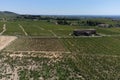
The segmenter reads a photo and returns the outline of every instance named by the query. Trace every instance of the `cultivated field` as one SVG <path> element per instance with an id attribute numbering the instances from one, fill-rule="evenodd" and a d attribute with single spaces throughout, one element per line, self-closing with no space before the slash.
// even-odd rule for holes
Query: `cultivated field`
<path id="1" fill-rule="evenodd" d="M 68 46 L 68 49 L 72 52 L 78 53 L 81 54 L 91 54 L 95 55 L 93 54 L 97 55 L 95 54 L 102 55 L 120 55 L 120 44 L 119 46 L 120 42 L 120 37 L 94 37 L 90 38 L 84 37 L 86 38 L 77 38 L 69 39 L 71 38 L 65 39 L 63 39 L 63 41 L 66 46 L 67 48 Z"/>
<path id="2" fill-rule="evenodd" d="M 6 51 L 39 51 L 37 52 L 42 51 L 47 51 L 45 52 L 50 51 L 56 51 L 61 52 L 59 51 L 63 52 L 66 51 L 63 44 L 61 43 L 59 39 L 55 38 L 19 38 L 21 39 L 18 38 L 17 40 L 11 43 L 12 44 L 5 48 Z"/>
<path id="3" fill-rule="evenodd" d="M 0 47 L 1 47 L 5 48 L 1 50 L 0 59 L 0 80 L 119 80 L 120 78 L 120 28 L 104 28 L 94 27 L 84 26 L 86 27 L 80 26 L 56 25 L 56 24 L 50 22 L 44 21 L 16 21 L 14 22 L 0 22 L 0 31 L 1 33 L 4 29 L 4 24 L 6 30 L 0 35 L 5 36 L 14 36 L 18 38 L 13 41 L 10 41 L 12 40 L 7 38 L 7 42 L 2 42 L 5 46 L 0 45 Z M 98 31 L 96 32 L 102 36 L 81 37 L 76 37 L 71 35 L 74 29 L 83 29 L 94 28 Z M 0 37 L 1 41 L 5 39 Z M 9 43 L 10 44 L 5 45 L 5 43 Z"/>

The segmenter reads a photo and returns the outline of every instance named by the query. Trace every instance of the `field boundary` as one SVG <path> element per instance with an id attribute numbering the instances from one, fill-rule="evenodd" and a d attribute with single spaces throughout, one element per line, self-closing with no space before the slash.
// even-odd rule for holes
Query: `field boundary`
<path id="1" fill-rule="evenodd" d="M 120 57 L 120 55 L 114 54 L 116 55 L 110 54 L 80 54 L 78 55 L 85 56 L 92 56 L 96 57 L 94 56 L 103 57 L 114 57 L 115 58 Z M 75 52 L 77 53 L 73 52 L 70 52 L 72 53 L 76 53 L 74 54 L 78 53 L 80 52 Z"/>
<path id="2" fill-rule="evenodd" d="M 3 30 L 0 34 L 1 36 L 6 30 L 6 24 L 3 24 Z"/>
<path id="3" fill-rule="evenodd" d="M 40 28 L 38 29 L 45 30 L 45 29 L 41 27 L 37 27 Z"/>
<path id="4" fill-rule="evenodd" d="M 48 31 L 51 32 L 54 36 L 55 37 L 59 37 L 51 30 Z"/>
<path id="5" fill-rule="evenodd" d="M 15 54 L 20 53 L 47 53 L 45 54 L 53 53 L 66 53 L 68 54 L 71 53 L 73 54 L 76 53 L 74 54 L 79 53 L 79 52 L 74 53 L 76 52 L 64 51 L 18 51 L 8 50 L 4 50 L 1 52 L 6 52 L 17 53 Z M 117 57 L 115 58 L 120 57 L 120 55 L 115 55 L 101 54 L 80 54 L 78 55 L 85 56 L 94 56 L 107 57 Z"/>
<path id="6" fill-rule="evenodd" d="M 22 25 L 18 24 L 19 26 L 22 30 L 27 37 L 28 35 L 28 34 L 25 30 Z"/>
<path id="7" fill-rule="evenodd" d="M 65 51 L 18 51 L 8 50 L 4 50 L 2 51 L 7 52 L 20 53 L 72 53 L 68 51 L 69 52 Z"/>

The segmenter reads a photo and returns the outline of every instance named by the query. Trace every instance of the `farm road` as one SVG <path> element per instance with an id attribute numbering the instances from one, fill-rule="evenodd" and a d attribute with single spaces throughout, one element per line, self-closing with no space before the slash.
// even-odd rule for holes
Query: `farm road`
<path id="1" fill-rule="evenodd" d="M 6 24 L 3 25 L 3 30 L 0 34 L 1 36 L 6 30 Z"/>
<path id="2" fill-rule="evenodd" d="M 6 52 L 19 53 L 48 53 L 46 54 L 53 53 L 72 53 L 68 51 L 19 51 L 7 50 L 3 50 Z"/>
<path id="3" fill-rule="evenodd" d="M 44 28 L 40 27 L 39 28 L 39 29 L 44 30 L 46 30 Z"/>
<path id="4" fill-rule="evenodd" d="M 51 30 L 48 31 L 50 32 L 55 36 L 53 37 L 57 37 L 57 35 Z"/>
<path id="5" fill-rule="evenodd" d="M 28 35 L 28 34 L 23 27 L 24 26 L 22 26 L 19 24 L 18 23 L 19 26 L 27 37 Z"/>

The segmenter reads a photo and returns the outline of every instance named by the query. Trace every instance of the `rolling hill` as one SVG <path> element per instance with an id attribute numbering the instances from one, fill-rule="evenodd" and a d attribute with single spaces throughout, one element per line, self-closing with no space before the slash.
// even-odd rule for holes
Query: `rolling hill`
<path id="1" fill-rule="evenodd" d="M 0 18 L 13 18 L 19 15 L 19 14 L 13 12 L 7 11 L 0 11 Z"/>

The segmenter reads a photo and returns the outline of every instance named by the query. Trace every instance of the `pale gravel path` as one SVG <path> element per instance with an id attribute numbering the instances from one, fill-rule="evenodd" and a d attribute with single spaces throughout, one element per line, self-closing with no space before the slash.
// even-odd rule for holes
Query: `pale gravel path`
<path id="1" fill-rule="evenodd" d="M 51 30 L 48 31 L 50 32 L 55 36 L 53 37 L 57 37 L 57 35 Z"/>
<path id="2" fill-rule="evenodd" d="M 3 25 L 3 30 L 0 34 L 1 36 L 6 30 L 6 24 Z"/>
<path id="3" fill-rule="evenodd" d="M 37 27 L 40 28 L 38 29 L 45 30 L 45 29 L 41 27 Z"/>
<path id="4" fill-rule="evenodd" d="M 22 26 L 19 24 L 18 23 L 19 26 L 27 37 L 28 35 L 28 34 L 23 27 L 24 26 Z"/>

